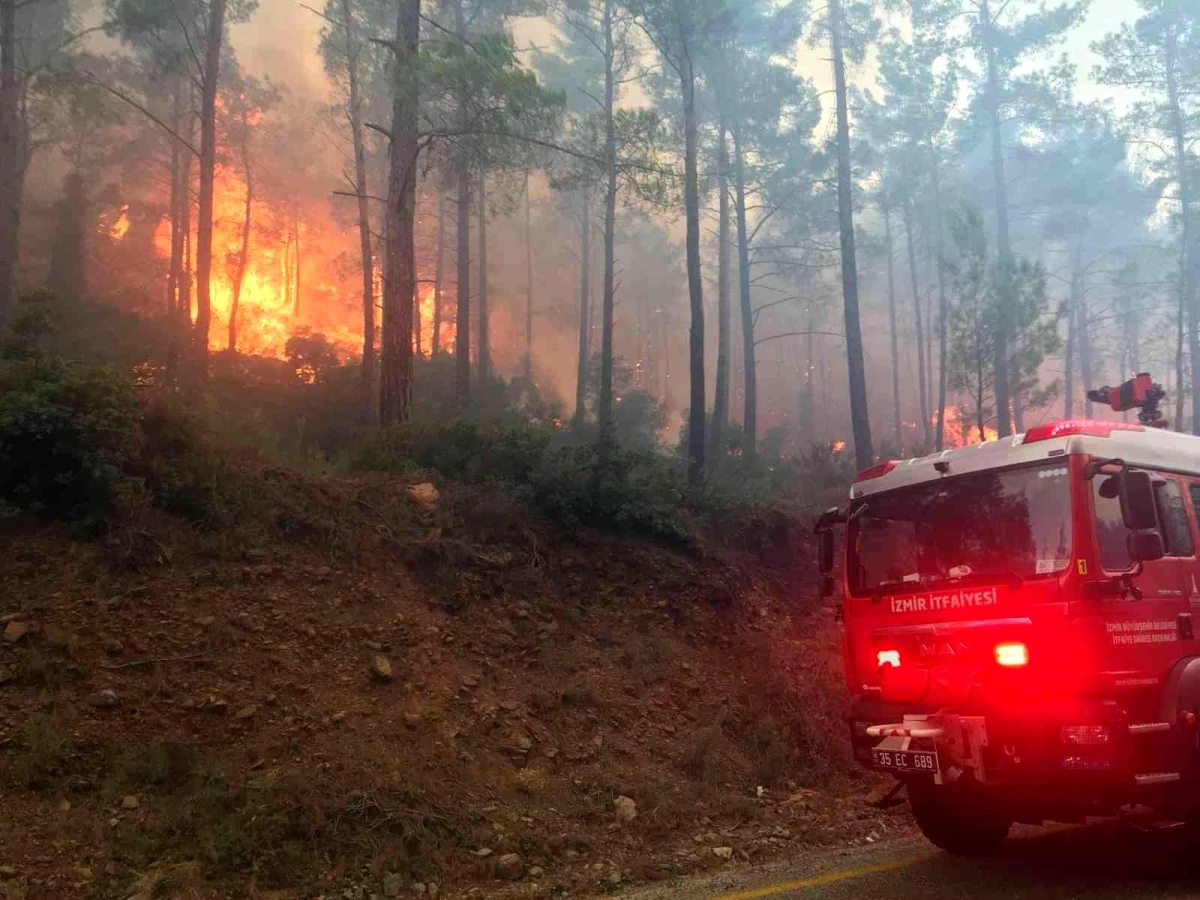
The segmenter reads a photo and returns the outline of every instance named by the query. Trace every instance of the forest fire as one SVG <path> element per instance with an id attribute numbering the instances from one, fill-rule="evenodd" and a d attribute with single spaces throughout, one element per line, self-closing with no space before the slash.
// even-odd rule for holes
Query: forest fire
<path id="1" fill-rule="evenodd" d="M 983 434 L 981 439 L 979 425 L 972 422 L 969 416 L 965 414 L 961 407 L 949 406 L 944 410 L 944 427 L 945 443 L 947 447 L 960 448 L 998 439 L 998 433 L 994 428 L 984 425 Z M 936 412 L 932 420 L 936 427 Z"/>
<path id="2" fill-rule="evenodd" d="M 322 332 L 341 349 L 351 353 L 360 341 L 361 328 L 354 327 L 353 290 L 344 290 L 336 265 L 337 256 L 349 249 L 346 237 L 322 222 L 314 222 L 314 210 L 291 211 L 256 198 L 252 205 L 250 246 L 239 300 L 238 349 L 243 352 L 278 357 L 284 356 L 288 339 L 305 327 Z M 212 290 L 213 324 L 209 337 L 210 349 L 219 350 L 227 347 L 229 320 L 234 301 L 234 284 L 241 254 L 247 183 L 240 173 L 226 166 L 217 166 L 215 187 Z M 161 259 L 171 258 L 171 224 L 165 217 L 155 231 L 154 246 Z M 195 246 L 195 225 L 193 221 L 192 241 Z"/>

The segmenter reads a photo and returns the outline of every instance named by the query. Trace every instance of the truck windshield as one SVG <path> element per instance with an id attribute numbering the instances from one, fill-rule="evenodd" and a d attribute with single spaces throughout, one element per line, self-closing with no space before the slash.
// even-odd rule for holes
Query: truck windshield
<path id="1" fill-rule="evenodd" d="M 848 576 L 852 593 L 859 595 L 894 590 L 911 590 L 928 584 L 978 578 L 1028 579 L 1054 574 L 1068 567 L 1071 556 L 1071 513 L 1068 470 L 1065 464 L 957 476 L 866 498 L 850 507 Z"/>

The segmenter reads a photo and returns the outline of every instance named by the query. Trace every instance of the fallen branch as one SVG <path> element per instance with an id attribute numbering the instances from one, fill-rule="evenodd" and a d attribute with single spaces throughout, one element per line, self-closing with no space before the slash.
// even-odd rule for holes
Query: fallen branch
<path id="1" fill-rule="evenodd" d="M 101 669 L 110 670 L 118 670 L 146 666 L 161 663 L 166 663 L 192 660 L 204 657 L 207 654 L 201 653 L 171 657 L 163 657 L 132 661 L 118 664 L 105 664 L 100 666 Z"/>

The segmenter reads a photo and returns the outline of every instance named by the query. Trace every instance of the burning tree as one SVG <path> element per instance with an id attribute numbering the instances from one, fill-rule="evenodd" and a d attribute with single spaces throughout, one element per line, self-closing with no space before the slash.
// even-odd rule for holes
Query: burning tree
<path id="1" fill-rule="evenodd" d="M 217 101 L 221 70 L 221 58 L 228 24 L 249 18 L 257 7 L 257 0 L 107 0 L 110 30 L 133 46 L 152 55 L 164 71 L 176 78 L 177 102 L 183 104 L 185 88 L 189 98 L 199 93 L 200 147 L 191 146 L 190 135 L 174 134 L 175 140 L 199 159 L 199 202 L 195 253 L 197 290 L 194 352 L 200 374 L 207 374 L 210 328 L 212 317 L 211 286 L 212 277 L 214 189 L 217 158 Z M 173 233 L 184 224 L 172 218 Z M 188 204 L 185 179 L 183 203 Z"/>

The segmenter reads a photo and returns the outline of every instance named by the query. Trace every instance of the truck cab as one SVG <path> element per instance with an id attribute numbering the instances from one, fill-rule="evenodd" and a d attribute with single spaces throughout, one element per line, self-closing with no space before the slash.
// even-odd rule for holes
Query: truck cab
<path id="1" fill-rule="evenodd" d="M 1025 434 L 915 459 L 888 461 L 858 474 L 846 509 L 828 511 L 818 523 L 823 570 L 842 611 L 846 679 L 852 698 L 849 720 L 854 755 L 861 764 L 904 780 L 918 825 L 936 845 L 970 854 L 996 848 L 1014 822 L 1075 821 L 1136 805 L 1153 806 L 1174 817 L 1191 815 L 1200 800 L 1200 768 L 1195 717 L 1200 713 L 1200 650 L 1192 618 L 1200 601 L 1197 512 L 1200 501 L 1200 438 L 1122 421 L 1072 420 L 1034 428 Z M 845 528 L 840 578 L 833 582 L 833 526 Z"/>

